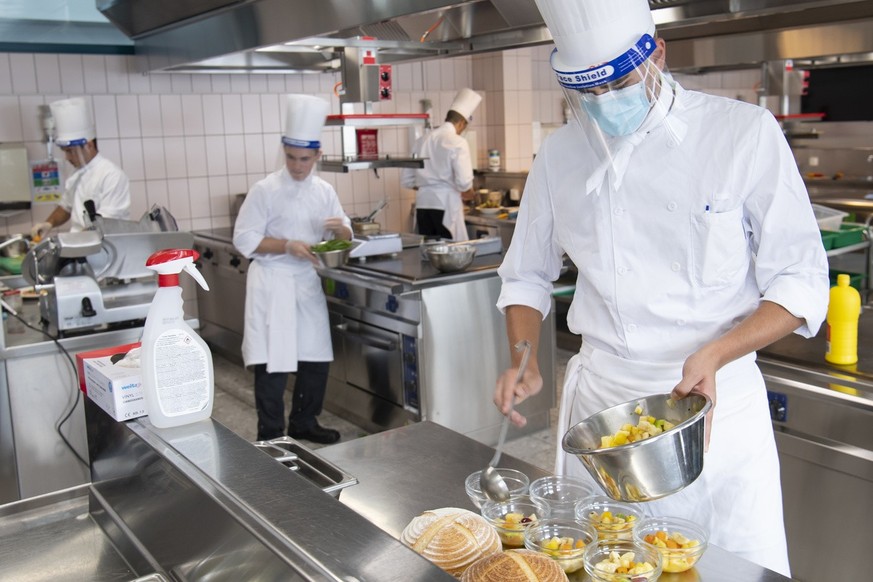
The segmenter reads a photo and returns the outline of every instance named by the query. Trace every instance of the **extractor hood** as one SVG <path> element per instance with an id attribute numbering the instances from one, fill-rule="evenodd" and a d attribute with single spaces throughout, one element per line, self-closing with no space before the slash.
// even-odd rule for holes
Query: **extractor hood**
<path id="1" fill-rule="evenodd" d="M 552 42 L 533 0 L 234 0 L 97 0 L 97 8 L 135 43 L 135 50 L 143 70 L 174 72 L 268 72 L 335 71 L 341 68 L 340 50 L 366 36 L 378 40 L 379 62 L 387 64 L 531 46 Z M 792 59 L 804 60 L 812 66 L 831 66 L 845 62 L 865 62 L 873 55 L 873 2 L 852 0 L 650 0 L 660 35 L 668 40 L 668 65 L 677 72 L 756 66 L 765 61 Z"/>

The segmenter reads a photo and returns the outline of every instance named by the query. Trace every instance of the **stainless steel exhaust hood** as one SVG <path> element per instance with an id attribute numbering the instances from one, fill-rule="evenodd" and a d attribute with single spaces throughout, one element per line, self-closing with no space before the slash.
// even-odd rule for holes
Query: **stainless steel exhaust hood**
<path id="1" fill-rule="evenodd" d="M 174 72 L 312 72 L 340 70 L 340 50 L 362 36 L 375 37 L 379 42 L 379 61 L 386 64 L 531 46 L 552 41 L 533 0 L 355 0 L 97 0 L 97 9 L 133 40 L 143 70 Z M 770 60 L 804 59 L 812 66 L 832 66 L 841 62 L 865 62 L 873 53 L 873 0 L 649 0 L 661 35 L 670 42 L 667 61 L 673 70 L 688 71 L 755 66 Z"/>

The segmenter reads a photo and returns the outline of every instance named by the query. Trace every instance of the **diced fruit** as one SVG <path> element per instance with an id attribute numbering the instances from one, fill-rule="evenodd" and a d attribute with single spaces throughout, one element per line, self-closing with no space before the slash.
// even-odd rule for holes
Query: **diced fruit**
<path id="1" fill-rule="evenodd" d="M 663 571 L 676 573 L 686 571 L 694 565 L 699 557 L 695 549 L 700 546 L 700 540 L 690 539 L 678 532 L 672 532 L 661 530 L 644 536 L 644 541 L 656 547 L 662 555 L 663 561 Z"/>

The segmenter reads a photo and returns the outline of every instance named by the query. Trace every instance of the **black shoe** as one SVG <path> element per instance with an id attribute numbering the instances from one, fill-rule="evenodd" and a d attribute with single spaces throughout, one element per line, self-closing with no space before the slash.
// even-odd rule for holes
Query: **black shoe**
<path id="1" fill-rule="evenodd" d="M 295 439 L 302 439 L 321 444 L 331 444 L 340 440 L 340 433 L 336 430 L 323 427 L 316 423 L 311 428 L 299 431 L 295 430 L 289 430 L 288 436 Z"/>

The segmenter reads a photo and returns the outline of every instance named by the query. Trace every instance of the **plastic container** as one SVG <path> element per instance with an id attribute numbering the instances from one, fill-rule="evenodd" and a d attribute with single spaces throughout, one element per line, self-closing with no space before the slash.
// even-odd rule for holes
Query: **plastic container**
<path id="1" fill-rule="evenodd" d="M 490 171 L 499 171 L 501 166 L 501 161 L 500 154 L 499 150 L 495 149 L 488 150 L 488 167 Z"/>
<path id="2" fill-rule="evenodd" d="M 524 535 L 524 544 L 526 549 L 545 554 L 555 560 L 567 574 L 572 573 L 582 569 L 584 565 L 583 554 L 586 547 L 597 540 L 597 533 L 591 525 L 569 520 L 549 518 L 541 520 L 527 528 Z"/>
<path id="3" fill-rule="evenodd" d="M 659 578 L 662 572 L 662 562 L 660 554 L 653 548 L 630 541 L 607 542 L 602 541 L 588 545 L 583 553 L 583 558 L 585 571 L 593 582 L 653 582 Z M 637 564 L 648 564 L 652 569 L 647 572 L 630 574 L 609 572 L 598 568 L 598 564 L 609 559 L 613 551 L 621 556 L 633 552 L 633 562 Z"/>
<path id="4" fill-rule="evenodd" d="M 839 231 L 841 222 L 849 214 L 844 212 L 824 206 L 812 204 L 812 206 L 819 229 L 826 231 Z"/>
<path id="5" fill-rule="evenodd" d="M 530 483 L 529 477 L 522 472 L 514 469 L 502 468 L 495 468 L 498 474 L 502 476 L 509 490 L 510 497 L 527 494 Z M 482 491 L 480 485 L 480 479 L 482 470 L 470 474 L 465 480 L 465 491 L 478 510 L 489 500 Z"/>
<path id="6" fill-rule="evenodd" d="M 207 419 L 211 416 L 214 397 L 214 376 L 212 356 L 206 344 L 184 320 L 182 290 L 179 284 L 179 273 L 186 270 L 206 291 L 209 287 L 193 263 L 199 256 L 199 252 L 189 249 L 167 249 L 152 254 L 146 262 L 146 267 L 158 273 L 158 288 L 148 312 L 141 342 L 142 369 L 141 373 L 147 413 L 152 424 L 159 428 L 179 426 Z"/>
<path id="7" fill-rule="evenodd" d="M 861 301 L 859 292 L 854 288 L 850 286 L 850 277 L 846 274 L 839 274 L 837 278 L 837 285 L 830 289 L 829 302 L 827 314 L 827 350 L 825 356 L 826 361 L 840 365 L 848 365 L 857 363 L 858 359 L 857 347 L 858 341 L 858 321 L 860 314 Z"/>
<path id="8" fill-rule="evenodd" d="M 653 547 L 661 554 L 663 572 L 677 573 L 686 571 L 693 567 L 706 550 L 708 543 L 708 534 L 702 527 L 688 520 L 672 517 L 659 517 L 655 518 L 646 518 L 640 521 L 634 529 L 634 541 L 640 545 Z M 680 547 L 668 547 L 676 545 Z"/>
<path id="9" fill-rule="evenodd" d="M 585 523 L 590 523 L 598 533 L 600 539 L 605 541 L 626 540 L 633 540 L 633 529 L 642 517 L 639 511 L 632 505 L 612 500 L 606 497 L 594 496 L 583 500 L 576 504 L 575 514 L 576 520 Z"/>
<path id="10" fill-rule="evenodd" d="M 524 534 L 526 529 L 538 521 L 549 517 L 549 510 L 547 506 L 537 501 L 532 500 L 528 495 L 519 495 L 502 502 L 486 501 L 481 508 L 481 514 L 496 530 L 504 548 L 524 547 Z"/>
<path id="11" fill-rule="evenodd" d="M 551 517 L 556 518 L 567 518 L 571 520 L 575 519 L 575 507 L 578 502 L 595 494 L 594 486 L 580 479 L 567 476 L 546 476 L 538 479 L 531 483 L 529 491 L 531 498 L 542 502 L 549 506 Z"/>

